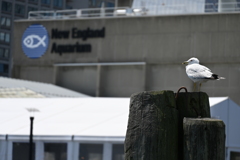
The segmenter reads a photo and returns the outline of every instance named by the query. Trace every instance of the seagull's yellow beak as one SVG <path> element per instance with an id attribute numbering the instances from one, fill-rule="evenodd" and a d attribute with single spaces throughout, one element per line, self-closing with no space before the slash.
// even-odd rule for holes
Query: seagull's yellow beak
<path id="1" fill-rule="evenodd" d="M 186 61 L 181 64 L 188 64 L 188 61 Z"/>

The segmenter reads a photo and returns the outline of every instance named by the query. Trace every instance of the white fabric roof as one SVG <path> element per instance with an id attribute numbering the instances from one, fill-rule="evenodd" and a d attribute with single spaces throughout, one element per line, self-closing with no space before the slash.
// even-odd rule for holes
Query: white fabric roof
<path id="1" fill-rule="evenodd" d="M 24 88 L 0 88 L 0 98 L 45 98 L 47 97 L 43 95 L 28 89 Z"/>
<path id="2" fill-rule="evenodd" d="M 210 105 L 209 103 L 210 107 L 211 107 L 219 103 L 228 99 L 228 97 L 211 97 L 210 96 L 209 101 Z"/>
<path id="3" fill-rule="evenodd" d="M 211 109 L 211 116 L 214 118 L 221 119 L 225 123 L 226 143 L 226 147 L 230 148 L 233 147 L 236 149 L 240 149 L 240 124 L 239 126 L 240 118 L 240 106 L 230 99 L 228 98 L 226 98 L 226 99 L 215 105 L 211 106 L 210 111 Z"/>
<path id="4" fill-rule="evenodd" d="M 127 128 L 130 98 L 26 98 L 2 98 L 0 101 L 0 135 L 4 136 L 5 135 L 29 135 L 30 129 L 30 122 L 29 117 L 30 115 L 26 108 L 37 108 L 40 112 L 35 112 L 34 127 L 33 134 L 36 136 L 92 136 L 109 137 L 113 136 L 121 137 L 125 137 Z M 210 98 L 210 106 L 215 105 L 228 98 L 226 97 L 222 97 L 218 98 Z"/>
<path id="5" fill-rule="evenodd" d="M 34 135 L 65 135 L 98 136 L 125 136 L 126 132 L 128 118 L 129 102 L 130 98 L 49 98 L 33 98 L 23 99 L 5 98 L 0 100 L 0 127 L 0 135 L 29 135 L 30 129 L 30 122 L 29 117 L 30 115 L 26 108 L 37 108 L 40 112 L 35 112 L 34 127 Z"/>
<path id="6" fill-rule="evenodd" d="M 90 97 L 90 96 L 74 91 L 61 87 L 52 84 L 46 83 L 38 82 L 23 80 L 10 78 L 4 77 L 0 77 L 0 88 L 7 88 L 11 89 L 11 87 L 14 91 L 14 88 L 26 88 L 43 95 L 47 97 Z"/>

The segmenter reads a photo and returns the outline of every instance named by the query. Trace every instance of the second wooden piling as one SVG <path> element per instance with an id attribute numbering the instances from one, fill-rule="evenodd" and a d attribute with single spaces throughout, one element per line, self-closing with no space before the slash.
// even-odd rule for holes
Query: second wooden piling
<path id="1" fill-rule="evenodd" d="M 222 120 L 215 119 L 209 118 L 184 118 L 183 123 L 184 141 L 184 160 L 225 160 L 225 125 Z"/>

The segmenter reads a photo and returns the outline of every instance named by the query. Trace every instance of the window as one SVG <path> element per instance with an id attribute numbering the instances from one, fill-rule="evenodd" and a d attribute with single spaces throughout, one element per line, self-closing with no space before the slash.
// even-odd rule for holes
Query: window
<path id="1" fill-rule="evenodd" d="M 240 0 L 236 0 L 237 3 L 235 7 L 237 8 L 234 10 L 239 11 L 240 11 Z"/>
<path id="2" fill-rule="evenodd" d="M 19 15 L 24 16 L 25 14 L 25 6 L 17 4 L 15 6 L 15 15 Z"/>
<path id="3" fill-rule="evenodd" d="M 11 12 L 12 10 L 12 3 L 4 1 L 2 1 L 2 11 L 7 12 Z"/>
<path id="4" fill-rule="evenodd" d="M 80 153 L 79 160 L 102 160 L 103 154 L 103 145 L 101 144 L 80 144 Z"/>
<path id="5" fill-rule="evenodd" d="M 113 144 L 112 147 L 112 160 L 124 160 L 124 145 L 122 144 Z"/>
<path id="6" fill-rule="evenodd" d="M 5 42 L 8 43 L 10 42 L 10 34 L 9 33 L 5 33 Z"/>
<path id="7" fill-rule="evenodd" d="M 41 0 L 42 4 L 49 5 L 50 5 L 50 0 Z"/>
<path id="8" fill-rule="evenodd" d="M 10 41 L 10 34 L 5 32 L 0 32 L 0 42 L 9 43 Z"/>
<path id="9" fill-rule="evenodd" d="M 218 12 L 218 0 L 206 0 L 205 7 L 205 12 Z"/>
<path id="10" fill-rule="evenodd" d="M 231 150 L 230 155 L 230 160 L 240 160 L 240 152 L 232 152 Z"/>
<path id="11" fill-rule="evenodd" d="M 5 17 L 1 17 L 1 28 L 10 28 L 11 26 L 11 18 Z"/>
<path id="12" fill-rule="evenodd" d="M 115 1 L 113 0 L 88 0 L 89 8 L 92 8 L 90 7 L 95 8 L 97 7 L 98 8 L 102 6 L 103 3 L 105 7 L 114 7 L 115 5 Z"/>
<path id="13" fill-rule="evenodd" d="M 29 143 L 13 143 L 13 155 L 12 160 L 27 160 L 29 157 Z M 4 73 L 8 73 L 8 65 L 2 64 L 0 64 L 0 72 Z M 35 155 L 35 144 L 33 144 L 33 152 L 32 156 L 33 158 L 31 159 L 34 159 Z"/>
<path id="14" fill-rule="evenodd" d="M 37 3 L 39 1 L 37 0 L 27 0 L 30 2 Z"/>
<path id="15" fill-rule="evenodd" d="M 39 9 L 32 7 L 28 7 L 28 13 L 31 11 L 37 11 Z"/>
<path id="16" fill-rule="evenodd" d="M 8 59 L 9 57 L 9 49 L 5 48 L 0 48 L 0 59 Z"/>
<path id="17" fill-rule="evenodd" d="M 4 41 L 5 39 L 5 33 L 4 32 L 0 32 L 0 41 Z"/>
<path id="18" fill-rule="evenodd" d="M 112 2 L 106 2 L 105 5 L 105 7 L 114 7 L 116 5 Z"/>
<path id="19" fill-rule="evenodd" d="M 62 7 L 63 5 L 63 0 L 54 0 L 54 7 Z"/>
<path id="20" fill-rule="evenodd" d="M 102 0 L 89 0 L 89 8 L 96 8 L 97 6 L 97 8 L 101 7 L 102 2 L 105 2 Z"/>
<path id="21" fill-rule="evenodd" d="M 44 160 L 67 160 L 67 144 L 65 143 L 45 143 L 44 146 Z"/>

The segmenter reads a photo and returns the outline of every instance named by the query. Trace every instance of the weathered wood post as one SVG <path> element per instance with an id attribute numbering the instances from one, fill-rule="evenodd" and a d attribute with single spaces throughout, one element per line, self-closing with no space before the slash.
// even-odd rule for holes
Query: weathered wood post
<path id="1" fill-rule="evenodd" d="M 180 93 L 176 93 L 176 104 L 179 114 L 179 120 L 178 131 L 179 129 L 178 136 L 179 142 L 178 155 L 179 159 L 177 160 L 186 160 L 182 157 L 184 157 L 183 152 L 184 154 L 183 139 L 183 121 L 184 117 L 190 117 L 194 118 L 201 117 L 205 117 L 210 118 L 210 113 L 209 98 L 207 94 L 203 92 L 190 92 L 192 93 L 186 92 L 182 92 Z"/>
<path id="2" fill-rule="evenodd" d="M 225 158 L 225 126 L 223 122 L 223 121 L 217 119 L 205 118 L 184 118 L 183 124 L 184 138 L 184 160 L 224 160 Z"/>
<path id="3" fill-rule="evenodd" d="M 181 118 L 181 124 L 184 117 L 206 117 L 210 118 L 210 113 L 209 98 L 207 94 L 203 92 L 188 92 L 186 93 L 182 92 L 180 93 L 176 93 L 176 105 L 179 112 L 180 117 L 178 118 Z"/>
<path id="4" fill-rule="evenodd" d="M 129 119 L 128 123 L 128 127 L 125 142 L 125 160 L 178 160 L 178 112 L 176 108 L 174 94 L 172 91 L 152 91 L 148 92 L 143 92 L 131 95 L 130 110 Z"/>
<path id="5" fill-rule="evenodd" d="M 221 120 L 211 119 L 210 114 L 209 98 L 207 94 L 203 92 L 185 93 L 176 93 L 176 98 L 172 91 L 150 91 L 148 92 L 144 92 L 133 94 L 131 97 L 129 118 L 127 132 L 125 140 L 125 160 L 211 160 L 224 160 L 225 146 L 225 131 L 224 124 Z M 185 117 L 192 117 L 190 118 L 184 118 Z"/>

